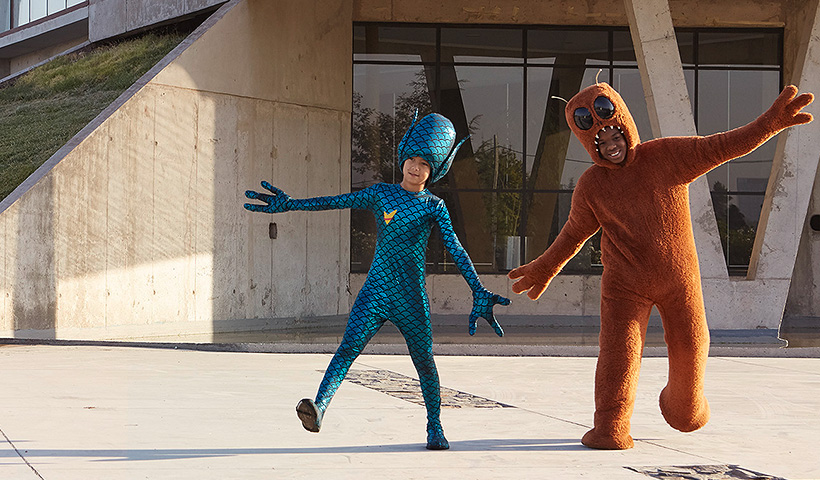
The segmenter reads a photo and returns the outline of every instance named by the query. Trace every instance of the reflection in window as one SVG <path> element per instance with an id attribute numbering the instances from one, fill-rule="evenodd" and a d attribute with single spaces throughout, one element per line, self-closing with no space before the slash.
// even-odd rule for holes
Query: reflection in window
<path id="1" fill-rule="evenodd" d="M 527 31 L 527 59 L 529 64 L 546 64 L 560 66 L 608 65 L 610 57 L 608 45 L 608 32 L 604 30 L 578 30 L 540 29 Z"/>
<path id="2" fill-rule="evenodd" d="M 11 28 L 11 0 L 0 0 L 0 32 L 5 32 Z"/>
<path id="3" fill-rule="evenodd" d="M 523 49 L 522 34 L 521 29 L 480 28 L 472 27 L 464 28 L 441 28 L 441 62 L 471 63 L 482 62 L 523 64 Z"/>
<path id="4" fill-rule="evenodd" d="M 693 67 L 686 68 L 687 81 L 694 80 L 695 87 L 690 83 L 690 93 L 696 87 L 696 120 L 699 134 L 704 135 L 730 130 L 750 122 L 767 110 L 779 93 L 782 80 L 779 34 L 752 30 L 736 32 L 691 32 Z M 776 147 L 776 140 L 771 140 L 751 153 L 720 166 L 707 174 L 725 258 L 730 274 L 746 274 Z"/>
<path id="5" fill-rule="evenodd" d="M 353 100 L 353 113 L 352 187 L 358 189 L 380 182 L 396 183 L 402 179 L 396 160 L 396 148 L 403 134 L 411 125 L 414 112 L 418 108 L 420 117 L 432 112 L 432 105 L 429 93 L 429 83 L 435 84 L 432 69 L 419 65 L 355 65 L 353 74 L 358 80 Z"/>
<path id="6" fill-rule="evenodd" d="M 743 31 L 731 30 L 733 31 L 707 32 L 697 32 L 698 60 L 699 65 L 708 66 L 745 67 L 752 66 L 765 67 L 777 70 L 782 62 L 781 57 L 782 47 L 780 34 L 775 32 L 751 30 Z"/>
<path id="7" fill-rule="evenodd" d="M 354 44 L 354 61 L 422 62 L 420 61 L 435 62 L 436 50 L 436 28 L 411 28 L 367 25 L 355 27 Z"/>
<path id="8" fill-rule="evenodd" d="M 562 28 L 437 27 L 433 26 L 355 24 L 354 29 L 354 71 L 352 161 L 352 189 L 357 190 L 377 182 L 399 182 L 402 176 L 396 164 L 396 147 L 418 108 L 420 116 L 435 110 L 453 120 L 459 139 L 470 135 L 445 178 L 431 187 L 432 192 L 446 201 L 457 232 L 480 272 L 504 272 L 536 257 L 554 240 L 567 218 L 574 184 L 593 160 L 570 132 L 564 117 L 565 100 L 597 80 L 609 82 L 622 94 L 636 122 L 643 141 L 652 138 L 648 113 L 629 31 L 623 28 L 566 29 Z M 681 31 L 678 41 L 700 134 L 723 131 L 750 121 L 766 109 L 779 90 L 781 60 L 767 47 L 754 54 L 761 41 L 779 43 L 780 31 Z M 773 144 L 708 174 L 728 264 L 745 270 L 773 155 Z M 376 225 L 369 213 L 354 212 L 351 217 L 351 270 L 359 273 L 367 270 L 375 243 Z M 564 271 L 578 273 L 600 272 L 600 233 L 591 239 Z M 428 246 L 428 272 L 456 272 L 435 231 Z M 742 50 L 721 58 L 715 45 Z M 712 63 L 704 66 L 701 56 Z"/>

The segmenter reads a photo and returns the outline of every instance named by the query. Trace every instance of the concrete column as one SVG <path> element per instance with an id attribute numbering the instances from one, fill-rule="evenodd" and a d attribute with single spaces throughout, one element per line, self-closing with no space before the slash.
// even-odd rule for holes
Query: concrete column
<path id="1" fill-rule="evenodd" d="M 90 0 L 89 5 L 89 41 L 94 42 L 120 35 L 126 31 L 126 0 Z"/>
<path id="2" fill-rule="evenodd" d="M 696 128 L 667 0 L 655 0 L 644 2 L 625 0 L 626 9 L 639 66 L 653 133 L 656 138 L 667 136 L 696 135 Z M 690 186 L 690 208 L 700 264 L 701 274 L 704 278 L 724 278 L 728 277 L 706 177 L 701 177 Z"/>
<path id="3" fill-rule="evenodd" d="M 667 0 L 653 0 L 649 1 L 625 0 L 625 4 L 640 71 L 654 137 L 696 135 L 696 129 L 669 8 Z M 705 175 L 690 185 L 690 208 L 701 273 L 705 283 L 725 283 L 728 277 L 707 181 Z M 721 300 L 721 288 L 705 288 L 704 293 L 707 315 L 711 318 L 726 318 L 728 302 Z"/>
<path id="4" fill-rule="evenodd" d="M 789 129 L 780 135 L 755 242 L 750 263 L 749 278 L 761 280 L 790 280 L 792 275 L 820 158 L 817 148 L 820 138 L 820 122 L 816 119 L 812 124 Z M 801 92 L 820 93 L 820 8 L 817 0 L 812 0 L 806 16 L 809 23 L 805 29 L 797 57 L 793 78 Z M 805 109 L 817 115 L 818 111 L 814 104 Z"/>

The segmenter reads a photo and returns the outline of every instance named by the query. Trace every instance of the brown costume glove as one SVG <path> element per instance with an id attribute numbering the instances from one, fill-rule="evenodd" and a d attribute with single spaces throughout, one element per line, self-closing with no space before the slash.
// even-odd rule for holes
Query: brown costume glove
<path id="1" fill-rule="evenodd" d="M 779 131 L 792 126 L 809 123 L 814 117 L 809 113 L 799 111 L 810 103 L 814 100 L 814 95 L 810 93 L 806 93 L 796 96 L 798 89 L 793 85 L 788 85 L 783 90 L 779 96 L 768 110 L 761 116 L 768 121 L 773 131 Z"/>
<path id="2" fill-rule="evenodd" d="M 508 272 L 508 277 L 512 279 L 521 278 L 512 285 L 512 290 L 516 295 L 528 290 L 528 297 L 533 300 L 537 300 L 547 287 L 554 275 L 543 268 L 537 259 L 527 264 L 516 268 Z"/>

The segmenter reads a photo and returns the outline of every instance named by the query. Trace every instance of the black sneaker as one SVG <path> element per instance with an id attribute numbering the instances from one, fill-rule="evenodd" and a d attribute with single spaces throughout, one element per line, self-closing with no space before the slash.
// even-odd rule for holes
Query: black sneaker
<path id="1" fill-rule="evenodd" d="M 310 432 L 318 433 L 320 430 L 323 413 L 316 405 L 314 401 L 306 398 L 301 400 L 296 407 L 297 414 L 302 423 L 303 427 Z"/>

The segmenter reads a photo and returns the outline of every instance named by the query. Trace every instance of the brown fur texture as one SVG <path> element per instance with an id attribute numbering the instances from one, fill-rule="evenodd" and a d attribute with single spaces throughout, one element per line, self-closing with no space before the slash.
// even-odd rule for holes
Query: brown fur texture
<path id="1" fill-rule="evenodd" d="M 689 210 L 688 184 L 718 165 L 748 153 L 785 128 L 811 121 L 812 115 L 799 111 L 813 100 L 812 94 L 797 95 L 795 86 L 786 87 L 767 112 L 748 124 L 730 131 L 707 136 L 667 137 L 641 143 L 632 117 L 619 94 L 607 84 L 599 83 L 583 90 L 571 99 L 566 108 L 567 121 L 576 136 L 588 150 L 595 164 L 581 175 L 574 191 L 569 219 L 556 239 L 539 258 L 510 272 L 508 277 L 519 280 L 511 287 L 516 294 L 528 291 L 529 298 L 538 299 L 552 279 L 598 229 L 602 229 L 602 282 L 600 347 L 595 380 L 595 404 L 594 427 L 581 438 L 585 446 L 601 449 L 627 449 L 633 446 L 630 424 L 649 315 L 654 304 L 661 314 L 668 352 L 669 372 L 667 385 L 660 394 L 660 409 L 667 423 L 674 428 L 686 432 L 697 430 L 707 423 L 711 413 L 704 392 L 704 375 L 709 346 L 709 332 L 706 321 L 698 262 Z M 619 126 L 627 142 L 627 158 L 619 164 L 613 164 L 598 154 L 593 138 L 605 126 Z M 576 108 L 585 107 L 594 113 L 593 102 L 599 96 L 608 97 L 615 107 L 615 115 L 604 120 L 593 113 L 594 123 L 591 129 L 582 130 L 575 125 L 572 115 Z"/>

